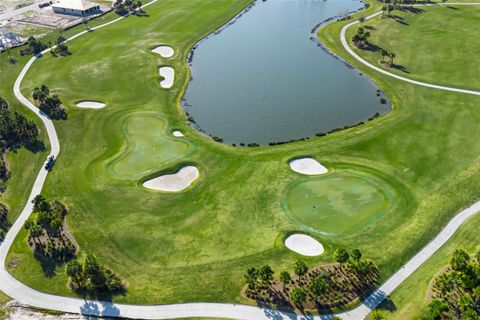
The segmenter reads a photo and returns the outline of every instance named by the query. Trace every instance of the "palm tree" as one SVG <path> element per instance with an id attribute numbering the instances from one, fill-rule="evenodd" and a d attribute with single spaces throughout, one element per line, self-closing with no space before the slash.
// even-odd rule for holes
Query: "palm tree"
<path id="1" fill-rule="evenodd" d="M 85 26 L 87 30 L 89 30 L 88 21 L 88 19 L 87 18 L 83 18 L 82 21 L 82 22 Z"/>
<path id="2" fill-rule="evenodd" d="M 296 288 L 293 288 L 290 294 L 290 299 L 293 305 L 294 305 L 300 308 L 303 308 L 303 304 L 305 303 L 307 295 L 306 296 L 306 292 L 303 288 L 299 287 L 294 287 Z"/>
<path id="3" fill-rule="evenodd" d="M 302 276 L 306 274 L 308 270 L 308 267 L 305 262 L 299 260 L 295 262 L 294 269 L 295 274 L 298 276 L 298 281 L 300 281 Z"/>
<path id="4" fill-rule="evenodd" d="M 388 52 L 386 50 L 382 49 L 381 52 L 382 60 L 381 58 L 381 63 L 384 63 L 385 62 L 385 58 L 388 56 Z"/>
<path id="5" fill-rule="evenodd" d="M 283 286 L 283 291 L 285 291 L 285 288 L 288 283 L 290 283 L 291 279 L 291 277 L 288 271 L 282 271 L 280 274 L 280 281 L 282 282 Z"/>
<path id="6" fill-rule="evenodd" d="M 309 289 L 315 298 L 315 300 L 318 305 L 318 297 L 326 292 L 327 288 L 327 285 L 325 280 L 320 276 L 316 277 L 310 281 L 309 285 Z"/>
<path id="7" fill-rule="evenodd" d="M 389 56 L 390 60 L 389 62 L 390 66 L 393 66 L 394 64 L 394 59 L 396 56 L 397 55 L 393 52 L 390 52 L 388 56 Z"/>

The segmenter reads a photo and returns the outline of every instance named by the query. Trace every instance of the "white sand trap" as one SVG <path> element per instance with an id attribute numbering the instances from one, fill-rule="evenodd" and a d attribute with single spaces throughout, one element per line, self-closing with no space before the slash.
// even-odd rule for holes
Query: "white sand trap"
<path id="1" fill-rule="evenodd" d="M 171 67 L 161 67 L 160 66 L 159 71 L 160 76 L 164 78 L 164 79 L 160 81 L 160 84 L 162 88 L 167 88 L 165 89 L 171 88 L 174 82 L 174 69 Z"/>
<path id="2" fill-rule="evenodd" d="M 291 250 L 305 256 L 316 256 L 320 255 L 324 253 L 324 249 L 321 243 L 309 236 L 304 234 L 293 234 L 288 237 L 285 242 L 286 247 Z"/>
<path id="3" fill-rule="evenodd" d="M 165 58 L 169 58 L 173 56 L 174 54 L 174 49 L 168 46 L 162 45 L 163 46 L 159 46 L 152 50 L 152 52 L 159 54 L 160 54 L 161 57 Z"/>
<path id="4" fill-rule="evenodd" d="M 290 161 L 289 164 L 292 170 L 299 173 L 307 175 L 315 175 L 324 174 L 328 172 L 328 170 L 317 161 L 315 159 L 309 158 L 303 158 L 299 159 L 295 159 Z"/>
<path id="5" fill-rule="evenodd" d="M 100 109 L 105 107 L 105 104 L 100 102 L 94 101 L 82 101 L 76 104 L 76 106 L 80 108 L 81 108 Z"/>
<path id="6" fill-rule="evenodd" d="M 175 173 L 171 174 L 163 175 L 153 179 L 147 181 L 143 183 L 143 186 L 150 189 L 165 191 L 174 192 L 178 192 L 183 190 L 189 187 L 199 176 L 199 170 L 194 166 L 185 166 Z"/>
<path id="7" fill-rule="evenodd" d="M 174 131 L 173 132 L 173 136 L 178 137 L 184 137 L 184 134 L 180 131 L 176 130 Z"/>

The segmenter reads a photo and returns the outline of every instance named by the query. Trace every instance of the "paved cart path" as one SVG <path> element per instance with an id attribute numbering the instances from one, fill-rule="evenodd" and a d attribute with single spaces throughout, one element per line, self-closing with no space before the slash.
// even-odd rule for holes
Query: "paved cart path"
<path id="1" fill-rule="evenodd" d="M 87 315 L 150 319 L 163 319 L 197 317 L 212 317 L 242 319 L 329 319 L 334 315 L 310 316 L 298 316 L 294 314 L 262 307 L 221 303 L 194 303 L 163 305 L 131 305 L 100 301 L 95 301 L 54 295 L 40 292 L 29 287 L 17 280 L 8 273 L 5 266 L 7 254 L 15 238 L 32 212 L 31 200 L 40 193 L 48 173 L 43 167 L 37 176 L 27 203 L 22 212 L 9 231 L 0 247 L 0 290 L 21 303 L 35 307 L 73 313 L 79 313 Z M 361 304 L 353 310 L 338 314 L 341 318 L 349 320 L 357 320 L 364 319 L 372 309 L 376 307 L 431 256 L 448 241 L 460 226 L 472 216 L 480 211 L 480 201 L 456 215 L 442 230 L 437 236 L 399 270 L 394 274 Z M 30 59 L 19 75 L 14 85 L 14 94 L 19 101 L 34 112 L 43 122 L 46 128 L 51 147 L 51 155 L 57 157 L 60 151 L 60 146 L 54 125 L 50 119 L 36 108 L 20 91 L 21 83 L 25 75 L 31 66 L 40 56 Z M 438 89 L 470 94 L 480 95 L 480 92 L 440 86 L 416 81 L 401 77 L 371 65 L 353 52 L 345 41 L 345 31 L 357 22 L 352 22 L 342 29 L 342 42 L 349 53 L 362 63 L 378 71 L 398 79 L 412 83 Z M 96 27 L 92 30 L 104 27 L 124 18 L 120 18 Z M 83 31 L 66 40 L 70 41 L 89 32 Z M 42 54 L 48 53 L 52 49 L 46 49 Z M 367 18 L 371 18 L 381 13 L 377 13 Z M 154 0 L 146 6 L 158 0 Z"/>

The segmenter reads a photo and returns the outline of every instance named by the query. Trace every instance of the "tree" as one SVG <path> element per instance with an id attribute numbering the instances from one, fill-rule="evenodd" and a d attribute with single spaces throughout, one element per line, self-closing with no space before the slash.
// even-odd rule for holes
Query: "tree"
<path id="1" fill-rule="evenodd" d="M 305 303 L 307 295 L 305 290 L 301 287 L 296 287 L 294 288 L 293 288 L 290 294 L 290 300 L 292 303 L 294 305 L 300 308 L 303 308 L 303 304 Z"/>
<path id="2" fill-rule="evenodd" d="M 385 62 L 385 58 L 388 57 L 388 52 L 386 50 L 382 49 L 381 52 L 382 60 L 381 58 L 381 63 L 384 63 Z"/>
<path id="3" fill-rule="evenodd" d="M 381 320 L 385 319 L 385 315 L 383 311 L 381 310 L 373 310 L 370 314 L 367 319 L 370 320 Z"/>
<path id="4" fill-rule="evenodd" d="M 431 319 L 438 319 L 441 317 L 442 313 L 448 311 L 448 304 L 438 299 L 433 299 L 427 306 L 426 310 L 427 316 Z"/>
<path id="5" fill-rule="evenodd" d="M 41 236 L 43 231 L 41 227 L 37 224 L 33 224 L 32 226 L 31 224 L 29 231 L 30 231 L 30 235 L 34 240 L 36 244 L 39 236 L 40 237 Z"/>
<path id="6" fill-rule="evenodd" d="M 33 211 L 36 212 L 50 212 L 51 208 L 49 203 L 46 201 L 45 197 L 40 194 L 39 193 L 32 201 L 33 205 L 34 203 Z"/>
<path id="7" fill-rule="evenodd" d="M 81 280 L 82 282 L 83 272 L 82 267 L 78 260 L 75 259 L 68 262 L 65 267 L 65 272 L 67 276 L 71 278 L 72 284 L 73 284 L 77 287 L 82 287 Z"/>
<path id="8" fill-rule="evenodd" d="M 450 264 L 453 270 L 458 271 L 463 271 L 467 268 L 470 257 L 464 250 L 460 250 L 459 249 L 455 250 L 452 257 L 450 261 Z"/>
<path id="9" fill-rule="evenodd" d="M 255 289 L 257 278 L 258 280 L 258 272 L 255 267 L 250 267 L 244 275 L 245 280 L 249 287 L 253 289 Z"/>
<path id="10" fill-rule="evenodd" d="M 452 274 L 446 273 L 444 273 L 435 279 L 435 287 L 440 291 L 442 295 L 446 295 L 449 292 L 454 289 L 455 284 L 451 275 Z"/>
<path id="11" fill-rule="evenodd" d="M 394 64 L 394 59 L 396 56 L 396 54 L 394 52 L 390 52 L 388 56 L 390 60 L 389 61 L 390 66 L 393 66 Z"/>
<path id="12" fill-rule="evenodd" d="M 50 226 L 53 231 L 58 232 L 62 229 L 63 224 L 63 220 L 60 218 L 55 218 L 55 219 L 51 221 Z"/>
<path id="13" fill-rule="evenodd" d="M 357 262 L 361 260 L 362 254 L 360 250 L 359 249 L 356 249 L 352 250 L 352 251 L 350 255 L 350 259 L 355 262 Z"/>
<path id="14" fill-rule="evenodd" d="M 305 262 L 301 261 L 302 260 L 297 260 L 295 263 L 294 267 L 294 271 L 297 276 L 298 276 L 299 280 L 300 280 L 302 276 L 306 274 L 308 271 L 308 267 Z"/>
<path id="15" fill-rule="evenodd" d="M 334 258 L 338 263 L 343 264 L 348 261 L 349 257 L 349 256 L 348 252 L 344 249 L 343 248 L 339 248 L 334 251 Z"/>
<path id="16" fill-rule="evenodd" d="M 459 308 L 462 312 L 463 313 L 470 309 L 471 309 L 475 306 L 475 302 L 471 295 L 469 294 L 463 294 L 458 300 L 458 304 Z"/>
<path id="17" fill-rule="evenodd" d="M 319 276 L 317 276 L 310 281 L 309 285 L 309 289 L 312 294 L 317 302 L 318 304 L 318 297 L 326 292 L 327 288 L 327 284 L 323 277 Z"/>
<path id="18" fill-rule="evenodd" d="M 282 271 L 280 274 L 280 281 L 281 281 L 283 285 L 283 289 L 285 292 L 285 286 L 289 283 L 291 282 L 291 277 L 288 271 Z"/>
<path id="19" fill-rule="evenodd" d="M 269 265 L 265 265 L 261 267 L 258 273 L 260 279 L 264 284 L 268 284 L 269 283 L 273 280 L 273 276 L 274 272 Z"/>
<path id="20" fill-rule="evenodd" d="M 45 228 L 49 226 L 51 221 L 51 218 L 49 213 L 44 211 L 42 211 L 38 213 L 37 220 L 36 219 L 37 224 Z"/>
<path id="21" fill-rule="evenodd" d="M 362 27 L 365 20 L 365 18 L 366 17 L 362 16 L 361 17 L 360 16 L 358 20 L 361 25 Z"/>

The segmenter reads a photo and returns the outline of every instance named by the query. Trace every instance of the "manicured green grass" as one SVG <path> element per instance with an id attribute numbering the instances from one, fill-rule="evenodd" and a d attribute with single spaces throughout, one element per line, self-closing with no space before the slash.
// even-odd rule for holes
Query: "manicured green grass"
<path id="1" fill-rule="evenodd" d="M 315 232 L 326 235 L 351 235 L 366 225 L 374 225 L 376 221 L 391 211 L 398 197 L 388 184 L 379 179 L 369 175 L 339 171 L 324 177 L 304 179 L 288 186 L 285 192 L 284 207 L 293 220 Z"/>
<path id="2" fill-rule="evenodd" d="M 449 4 L 448 6 L 408 8 L 394 11 L 391 18 L 384 18 L 378 17 L 366 22 L 365 26 L 371 34 L 370 42 L 377 47 L 373 50 L 355 50 L 372 63 L 380 67 L 381 49 L 396 52 L 395 68 L 385 68 L 395 73 L 413 79 L 443 85 L 475 90 L 480 90 L 480 64 L 476 63 L 475 58 L 480 50 L 480 30 L 478 21 L 480 14 L 480 6 L 466 6 Z M 351 27 L 346 38 L 350 40 L 360 25 Z"/>
<path id="3" fill-rule="evenodd" d="M 240 295 L 244 272 L 248 267 L 269 264 L 278 272 L 284 269 L 290 270 L 298 256 L 285 248 L 282 241 L 287 232 L 308 230 L 291 220 L 282 207 L 283 192 L 290 184 L 307 179 L 289 170 L 288 159 L 310 154 L 334 172 L 348 170 L 357 175 L 367 172 L 386 184 L 397 196 L 390 212 L 375 223 L 362 225 L 352 234 L 333 237 L 317 235 L 328 251 L 323 257 L 305 259 L 311 266 L 332 260 L 331 249 L 338 247 L 362 249 L 364 256 L 377 262 L 384 279 L 421 248 L 460 209 L 480 197 L 479 126 L 479 97 L 445 92 L 414 86 L 373 73 L 361 67 L 363 72 L 372 74 L 393 100 L 395 109 L 388 115 L 361 126 L 321 138 L 282 146 L 241 149 L 215 143 L 190 128 L 178 103 L 189 78 L 185 57 L 197 40 L 225 22 L 249 1 L 212 1 L 160 1 L 147 9 L 150 17 L 132 17 L 84 36 L 68 44 L 73 54 L 64 58 L 42 57 L 29 71 L 21 90 L 29 96 L 33 88 L 45 82 L 67 107 L 69 119 L 55 122 L 62 148 L 57 163 L 47 179 L 44 192 L 51 199 L 59 199 L 69 206 L 68 224 L 83 251 L 97 254 L 101 261 L 128 280 L 128 292 L 114 301 L 134 303 L 167 303 L 192 301 L 247 302 Z M 46 278 L 26 245 L 26 232 L 21 231 L 10 253 L 7 263 L 18 262 L 10 271 L 23 282 L 39 290 L 70 295 L 61 267 L 53 278 Z M 141 186 L 142 175 L 164 170 L 186 162 L 198 164 L 203 175 L 191 189 L 179 194 L 168 194 L 147 190 Z M 170 91 L 159 87 L 158 65 L 172 65 L 176 71 L 176 83 Z M 346 55 L 339 45 L 339 29 L 344 22 L 332 24 L 323 30 L 323 37 L 341 56 Z M 160 42 L 171 45 L 177 53 L 172 59 L 163 59 L 149 50 Z M 75 107 L 76 101 L 89 99 L 105 102 L 108 107 L 98 110 L 80 110 Z M 188 150 L 180 146 L 182 140 L 168 136 L 174 128 L 185 132 Z M 136 129 L 143 125 L 154 133 L 150 134 Z M 4 80 L 12 84 L 16 75 L 12 74 Z M 128 166 L 132 166 L 131 177 L 127 177 Z M 165 150 L 165 155 L 159 155 L 157 148 Z"/>
<path id="4" fill-rule="evenodd" d="M 11 298 L 2 292 L 0 290 L 0 305 L 5 303 L 11 300 Z"/>

